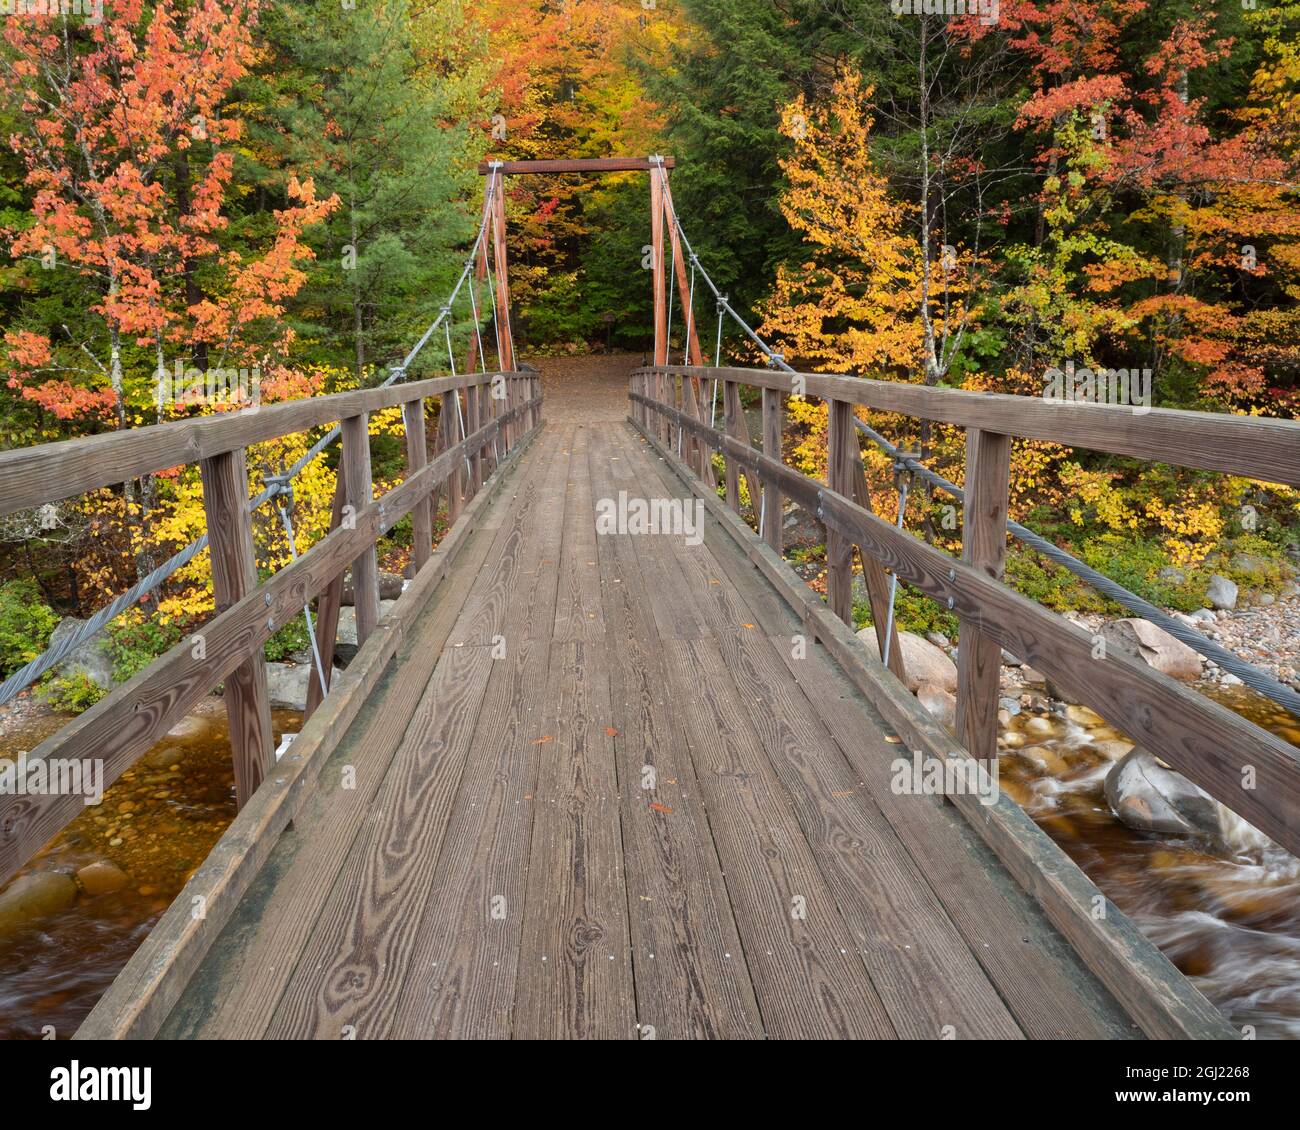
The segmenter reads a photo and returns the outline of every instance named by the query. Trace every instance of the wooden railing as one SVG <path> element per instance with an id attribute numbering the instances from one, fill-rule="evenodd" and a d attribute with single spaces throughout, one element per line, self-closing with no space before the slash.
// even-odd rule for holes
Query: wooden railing
<path id="1" fill-rule="evenodd" d="M 959 391 L 819 374 L 787 374 L 755 369 L 656 366 L 635 371 L 631 379 L 632 418 L 665 452 L 679 454 L 716 491 L 710 452 L 724 456 L 726 500 L 739 512 L 738 475 L 745 474 L 756 514 L 764 511 L 763 540 L 781 551 L 781 499 L 792 498 L 824 524 L 827 533 L 828 603 L 834 614 L 852 627 L 851 592 L 854 548 L 860 556 L 881 653 L 885 654 L 889 571 L 916 587 L 959 616 L 957 737 L 973 757 L 995 759 L 1001 648 L 1010 651 L 1283 845 L 1300 855 L 1300 758 L 1292 745 L 1114 648 L 1097 648 L 1090 634 L 1001 584 L 1005 548 L 1011 436 L 1024 437 L 1300 486 L 1300 424 L 1283 420 L 1158 409 L 1137 413 L 1126 407 Z M 961 560 L 873 515 L 854 419 L 855 405 L 965 427 L 967 462 Z M 781 450 L 783 402 L 796 390 L 829 405 L 828 482 L 822 483 L 783 464 Z M 724 427 L 714 429 L 698 417 L 701 381 L 723 382 Z M 740 386 L 762 388 L 762 451 L 754 447 L 741 409 Z M 894 675 L 902 672 L 896 636 L 887 643 Z"/>
<path id="2" fill-rule="evenodd" d="M 452 523 L 486 478 L 541 423 L 540 377 L 515 372 L 440 378 L 319 397 L 0 453 L 0 515 L 26 509 L 185 464 L 200 463 L 217 615 L 196 636 L 186 639 L 32 751 L 27 758 L 99 760 L 105 788 L 180 721 L 202 697 L 224 682 L 238 801 L 243 805 L 275 762 L 263 644 L 319 596 L 316 630 L 326 680 L 330 677 L 345 571 L 353 570 L 358 641 L 362 645 L 380 620 L 376 542 L 409 512 L 413 517 L 413 564 L 418 573 L 430 561 L 433 516 L 439 491 L 445 491 Z M 255 566 L 245 451 L 247 446 L 335 422 L 341 423 L 342 449 L 331 530 L 315 546 L 259 585 Z M 80 795 L 0 796 L 0 884 L 83 809 Z M 408 472 L 402 484 L 374 499 L 367 422 L 371 412 L 400 405 L 404 411 Z M 427 458 L 425 399 L 441 397 L 437 454 Z M 307 708 L 314 709 L 326 691 L 313 673 Z"/>

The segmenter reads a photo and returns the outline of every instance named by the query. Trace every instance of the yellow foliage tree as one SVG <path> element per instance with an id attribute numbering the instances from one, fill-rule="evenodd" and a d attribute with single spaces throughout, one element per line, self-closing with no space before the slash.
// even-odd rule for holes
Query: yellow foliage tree
<path id="1" fill-rule="evenodd" d="M 888 370 L 905 377 L 915 372 L 922 358 L 923 332 L 918 316 L 922 270 L 919 244 L 904 231 L 912 206 L 891 198 L 887 179 L 874 167 L 869 142 L 873 119 L 869 105 L 873 90 L 856 71 L 845 69 L 837 77 L 827 103 L 811 106 L 802 95 L 782 110 L 781 131 L 793 144 L 792 154 L 780 162 L 788 183 L 779 205 L 791 228 L 803 235 L 809 254 L 803 262 L 779 266 L 773 292 L 759 308 L 764 332 L 780 341 L 784 349 L 820 369 L 855 372 Z"/>

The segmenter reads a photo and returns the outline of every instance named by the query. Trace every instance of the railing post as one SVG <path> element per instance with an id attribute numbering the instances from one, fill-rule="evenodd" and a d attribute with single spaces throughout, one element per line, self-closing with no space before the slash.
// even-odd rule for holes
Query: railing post
<path id="1" fill-rule="evenodd" d="M 466 388 L 467 433 L 473 435 L 482 427 L 481 414 L 481 395 L 483 385 L 473 385 Z M 482 485 L 482 447 L 471 456 L 471 472 L 468 492 L 471 498 L 477 494 Z"/>
<path id="2" fill-rule="evenodd" d="M 443 450 L 447 451 L 456 446 L 459 441 L 459 428 L 458 417 L 459 395 L 455 389 L 442 393 L 440 411 L 440 426 Z M 462 488 L 463 460 L 457 459 L 446 479 L 448 503 L 448 525 L 453 524 L 460 516 L 463 504 Z"/>
<path id="3" fill-rule="evenodd" d="M 782 461 L 782 440 L 784 420 L 784 395 L 780 390 L 764 388 L 762 394 L 763 451 L 765 455 L 773 460 Z M 763 489 L 762 513 L 763 537 L 766 543 L 780 555 L 783 547 L 783 533 L 782 496 L 774 483 L 765 483 Z"/>
<path id="4" fill-rule="evenodd" d="M 247 510 L 249 498 L 245 454 L 242 448 L 204 459 L 200 464 L 216 612 L 222 613 L 254 590 L 258 584 L 251 525 Z M 264 655 L 260 643 L 237 669 L 225 680 L 224 688 L 232 752 L 237 803 L 241 808 L 249 799 L 274 763 L 274 744 Z"/>
<path id="5" fill-rule="evenodd" d="M 345 522 L 358 514 L 372 503 L 372 481 L 367 412 L 341 420 L 343 448 L 342 458 L 345 469 L 346 506 L 351 508 L 350 514 L 345 510 Z M 353 561 L 352 570 L 358 644 L 364 644 L 377 625 L 379 614 L 378 568 L 376 548 L 373 543 Z"/>
<path id="6" fill-rule="evenodd" d="M 312 715 L 328 691 L 332 676 L 345 569 L 341 571 L 332 579 L 318 598 L 315 628 L 316 638 L 325 684 L 321 684 L 319 673 L 315 672 L 309 680 L 304 716 L 304 721 Z M 345 469 L 341 462 L 336 474 L 336 487 L 334 492 L 329 532 L 339 529 L 346 500 Z"/>
<path id="7" fill-rule="evenodd" d="M 742 410 L 739 395 L 739 386 L 733 381 L 727 379 L 724 383 L 724 426 L 728 435 L 735 437 L 735 426 L 739 422 Z M 739 481 L 738 467 L 734 459 L 725 457 L 725 486 L 727 503 L 735 512 L 740 513 Z"/>
<path id="8" fill-rule="evenodd" d="M 853 472 L 856 468 L 857 437 L 853 424 L 853 405 L 846 401 L 832 400 L 828 402 L 828 485 L 832 491 L 851 498 Z M 851 540 L 827 526 L 828 600 L 832 613 L 851 627 L 853 623 L 852 603 L 853 549 Z"/>
<path id="9" fill-rule="evenodd" d="M 420 471 L 427 463 L 427 457 L 424 402 L 421 398 L 404 403 L 402 407 L 405 431 L 407 467 L 408 477 Z M 412 556 L 414 572 L 418 572 L 430 558 L 432 543 L 432 521 L 430 497 L 427 493 L 424 498 L 413 507 L 412 514 L 413 545 Z"/>
<path id="10" fill-rule="evenodd" d="M 963 561 L 994 579 L 1001 580 L 1005 561 L 1010 449 L 1010 436 L 971 428 L 967 432 L 963 525 Z M 976 623 L 963 618 L 959 634 L 956 725 L 958 738 L 974 758 L 991 763 L 997 758 L 998 697 L 1001 667 L 1001 646 L 978 630 Z"/>

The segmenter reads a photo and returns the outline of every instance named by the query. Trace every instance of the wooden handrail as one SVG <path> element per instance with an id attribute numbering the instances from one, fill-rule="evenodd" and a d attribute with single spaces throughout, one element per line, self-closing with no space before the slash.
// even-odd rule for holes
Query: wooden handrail
<path id="1" fill-rule="evenodd" d="M 1290 744 L 1240 716 L 1113 648 L 1097 656 L 1092 637 L 1060 616 L 1019 595 L 975 565 L 962 562 L 879 519 L 845 495 L 672 406 L 635 390 L 649 373 L 639 369 L 629 399 L 673 426 L 696 436 L 814 514 L 831 532 L 860 546 L 876 560 L 959 616 L 963 626 L 959 647 L 982 646 L 982 639 L 994 641 L 1036 668 L 1292 852 L 1300 854 L 1300 756 Z M 997 697 L 996 667 L 992 678 L 958 692 Z M 997 715 L 983 703 L 973 712 L 995 728 Z"/>
<path id="2" fill-rule="evenodd" d="M 807 395 L 949 424 L 1189 467 L 1229 473 L 1267 482 L 1300 486 L 1300 423 L 1283 419 L 1156 408 L 1136 412 L 1130 407 L 1093 403 L 1066 403 L 1043 398 L 931 387 L 848 376 L 799 373 L 798 378 Z M 639 374 L 662 374 L 721 380 L 792 393 L 792 375 L 764 369 L 682 366 L 653 366 L 635 371 Z"/>
<path id="3" fill-rule="evenodd" d="M 196 462 L 234 450 L 354 416 L 396 406 L 417 399 L 491 383 L 498 376 L 511 383 L 531 381 L 532 373 L 505 372 L 444 377 L 301 399 L 230 412 L 0 452 L 0 515 L 28 509 L 173 467 Z"/>
<path id="4" fill-rule="evenodd" d="M 201 648 L 191 635 L 29 753 L 28 762 L 51 758 L 101 761 L 105 788 L 160 739 L 209 691 L 241 669 L 264 682 L 265 671 L 256 661 L 266 640 L 301 612 L 304 605 L 329 587 L 340 587 L 345 569 L 374 548 L 375 542 L 449 479 L 463 478 L 464 462 L 486 451 L 498 463 L 539 426 L 542 400 L 537 374 L 510 374 L 515 388 L 527 395 L 493 416 L 490 409 L 482 426 L 429 461 L 412 460 L 405 480 L 377 500 L 368 501 L 301 556 L 254 589 L 229 584 L 230 604 L 203 627 Z M 84 808 L 81 796 L 65 795 L 0 795 L 0 885 Z M 264 684 L 227 701 L 241 805 L 270 766 L 268 719 L 251 717 L 240 704 L 265 691 Z M 443 415 L 456 411 L 450 404 L 458 389 L 489 383 L 491 374 L 369 389 L 363 399 L 320 398 L 348 407 L 352 431 L 364 437 L 365 405 L 405 403 L 436 390 L 444 395 Z M 220 447 L 212 474 L 210 513 L 230 515 L 236 512 L 229 499 L 246 497 L 246 481 L 238 477 L 243 453 Z M 244 542 L 248 516 L 207 532 L 215 552 L 225 552 L 236 565 L 252 544 Z M 529 429 L 506 448 L 501 438 L 521 419 Z M 372 589 L 377 604 L 376 577 L 355 578 Z M 333 406 L 325 416 L 311 415 L 308 424 L 332 420 Z M 408 421 L 422 421 L 423 413 L 407 412 Z M 227 423 L 216 416 L 201 422 Z M 326 660 L 332 653 L 332 626 Z"/>

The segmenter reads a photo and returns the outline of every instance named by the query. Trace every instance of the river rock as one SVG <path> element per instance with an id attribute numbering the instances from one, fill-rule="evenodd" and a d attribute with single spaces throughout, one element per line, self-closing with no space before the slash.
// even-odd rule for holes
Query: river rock
<path id="1" fill-rule="evenodd" d="M 928 684 L 948 692 L 955 692 L 957 685 L 957 668 L 951 659 L 939 648 L 922 637 L 910 632 L 899 632 L 899 640 L 905 671 L 905 684 L 908 690 L 915 693 L 924 685 Z M 880 654 L 875 628 L 869 626 L 856 633 L 874 657 L 879 658 Z"/>
<path id="2" fill-rule="evenodd" d="M 941 687 L 933 684 L 923 684 L 916 693 L 917 701 L 941 726 L 950 727 L 955 726 L 956 714 L 956 700 L 954 695 Z"/>
<path id="3" fill-rule="evenodd" d="M 0 942 L 27 925 L 67 908 L 76 900 L 78 886 L 69 875 L 56 872 L 32 872 L 15 879 L 0 895 Z"/>
<path id="4" fill-rule="evenodd" d="M 358 645 L 355 607 L 345 606 L 340 608 L 336 639 L 340 643 Z M 380 604 L 380 618 L 387 614 L 388 610 L 395 604 L 395 600 L 381 599 Z"/>
<path id="5" fill-rule="evenodd" d="M 62 677 L 83 675 L 105 690 L 111 689 L 113 683 L 112 674 L 113 661 L 108 651 L 107 641 L 102 632 L 79 646 L 54 668 L 55 672 Z M 82 627 L 85 622 L 74 617 L 65 617 L 50 635 L 48 647 L 52 648 L 59 645 Z"/>
<path id="6" fill-rule="evenodd" d="M 394 600 L 400 596 L 405 582 L 401 575 L 384 571 L 379 571 L 379 593 L 381 600 Z M 352 581 L 350 577 L 345 581 L 341 602 L 343 606 L 353 606 L 355 602 L 355 594 Z"/>
<path id="7" fill-rule="evenodd" d="M 1186 681 L 1198 679 L 1201 674 L 1201 659 L 1194 650 L 1147 620 L 1136 618 L 1126 618 L 1103 624 L 1099 632 L 1108 645 L 1142 660 L 1155 670 L 1170 677 Z"/>
<path id="8" fill-rule="evenodd" d="M 1105 778 L 1105 795 L 1114 815 L 1127 826 L 1143 832 L 1186 835 L 1207 834 L 1217 837 L 1220 832 L 1218 805 L 1211 797 L 1174 770 L 1161 766 L 1149 751 L 1137 746 L 1112 767 Z"/>
<path id="9" fill-rule="evenodd" d="M 167 732 L 167 737 L 179 741 L 198 740 L 208 733 L 209 723 L 204 717 L 188 716 L 183 718 Z"/>
<path id="10" fill-rule="evenodd" d="M 1235 608 L 1238 597 L 1238 586 L 1228 578 L 1216 574 L 1212 576 L 1206 591 L 1206 599 L 1211 607 L 1220 610 L 1229 610 Z"/>
<path id="11" fill-rule="evenodd" d="M 77 879 L 86 894 L 92 896 L 114 892 L 126 886 L 129 880 L 126 874 L 111 862 L 100 860 L 83 867 L 77 871 Z"/>
<path id="12" fill-rule="evenodd" d="M 185 749 L 169 743 L 148 751 L 141 759 L 143 765 L 153 769 L 164 770 L 183 761 L 186 755 Z"/>
<path id="13" fill-rule="evenodd" d="M 307 691 L 313 668 L 310 664 L 293 665 L 285 663 L 269 662 L 266 666 L 269 697 L 272 705 L 297 710 L 304 710 L 306 706 Z"/>

